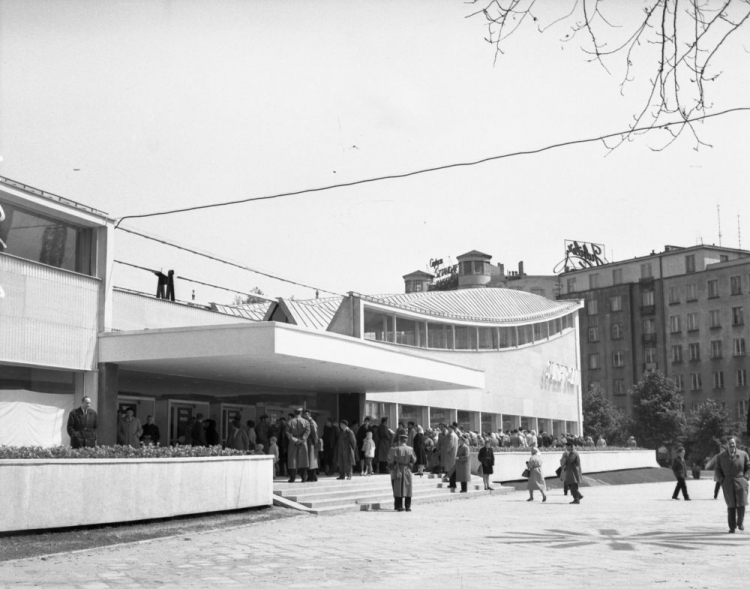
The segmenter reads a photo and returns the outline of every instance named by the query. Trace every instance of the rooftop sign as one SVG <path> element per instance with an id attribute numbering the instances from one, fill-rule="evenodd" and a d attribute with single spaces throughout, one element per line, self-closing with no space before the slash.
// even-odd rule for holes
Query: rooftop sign
<path id="1" fill-rule="evenodd" d="M 604 253 L 605 247 L 603 244 L 599 244 L 588 242 L 580 242 L 573 240 L 565 240 L 565 257 L 553 270 L 554 273 L 566 272 L 574 270 L 590 268 L 603 265 L 607 263 Z"/>

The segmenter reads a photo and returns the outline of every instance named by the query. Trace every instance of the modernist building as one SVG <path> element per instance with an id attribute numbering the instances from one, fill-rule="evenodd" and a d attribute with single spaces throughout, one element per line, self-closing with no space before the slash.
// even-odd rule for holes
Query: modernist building
<path id="1" fill-rule="evenodd" d="M 556 276 L 526 276 L 521 262 L 518 272 L 505 273 L 503 265 L 490 265 L 491 256 L 473 250 L 458 257 L 459 263 L 446 269 L 438 264 L 435 274 L 420 271 L 404 276 L 406 292 L 494 287 L 524 290 L 559 300 L 580 300 L 584 302 L 580 320 L 582 386 L 588 388 L 598 384 L 614 403 L 625 411 L 630 409 L 627 391 L 640 380 L 645 371 L 659 370 L 670 376 L 684 393 L 686 409 L 690 410 L 710 398 L 725 404 L 744 425 L 748 409 L 746 308 L 750 302 L 750 251 L 706 245 L 689 247 L 665 246 L 664 252 L 608 264 L 583 244 L 573 243 L 571 253 L 591 266 L 566 271 Z"/>
<path id="2" fill-rule="evenodd" d="M 165 442 L 178 440 L 189 418 L 199 413 L 217 420 L 222 436 L 234 415 L 246 420 L 265 414 L 285 415 L 296 405 L 313 409 L 321 423 L 328 417 L 360 421 L 364 415 L 416 421 L 426 425 L 456 421 L 477 431 L 522 426 L 556 432 L 581 432 L 578 322 L 579 301 L 555 301 L 524 292 L 490 289 L 369 296 L 357 294 L 305 301 L 281 299 L 237 307 L 172 301 L 115 287 L 108 272 L 114 262 L 114 223 L 105 213 L 0 177 L 0 444 L 68 443 L 64 420 L 83 395 L 91 396 L 100 419 L 100 443 L 115 444 L 117 410 L 131 406 L 139 417 L 153 415 Z"/>

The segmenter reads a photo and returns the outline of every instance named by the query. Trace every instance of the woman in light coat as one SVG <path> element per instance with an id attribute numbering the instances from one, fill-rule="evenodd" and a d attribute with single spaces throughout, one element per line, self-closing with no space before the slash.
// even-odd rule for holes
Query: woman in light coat
<path id="1" fill-rule="evenodd" d="M 534 501 L 534 491 L 538 489 L 541 493 L 543 498 L 542 502 L 545 502 L 547 498 L 545 491 L 546 491 L 546 484 L 542 472 L 542 461 L 537 447 L 531 447 L 531 456 L 527 464 L 528 469 L 530 474 L 528 479 L 527 486 L 530 496 L 527 501 Z"/>

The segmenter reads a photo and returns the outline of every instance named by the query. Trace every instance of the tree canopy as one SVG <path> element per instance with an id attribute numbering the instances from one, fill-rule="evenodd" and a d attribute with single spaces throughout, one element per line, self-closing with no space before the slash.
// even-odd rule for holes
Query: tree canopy
<path id="1" fill-rule="evenodd" d="M 629 418 L 609 400 L 605 396 L 603 389 L 598 384 L 583 393 L 582 398 L 583 424 L 584 436 L 591 436 L 595 441 L 600 434 L 610 445 L 617 445 L 624 444 L 629 434 L 630 422 Z"/>
<path id="2" fill-rule="evenodd" d="M 691 453 L 696 458 L 705 458 L 716 453 L 719 449 L 722 440 L 737 433 L 737 424 L 731 421 L 729 410 L 713 399 L 707 399 L 688 415 L 688 437 Z"/>
<path id="3" fill-rule="evenodd" d="M 657 448 L 661 445 L 673 446 L 682 440 L 686 431 L 686 419 L 682 409 L 683 405 L 683 397 L 678 391 L 674 382 L 658 371 L 644 374 L 643 380 L 639 381 L 631 390 L 633 416 L 634 420 L 633 427 L 639 444 L 645 447 Z"/>

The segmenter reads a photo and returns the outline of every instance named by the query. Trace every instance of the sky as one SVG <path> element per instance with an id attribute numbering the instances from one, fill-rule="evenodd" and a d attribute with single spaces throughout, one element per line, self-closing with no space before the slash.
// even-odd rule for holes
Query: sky
<path id="1" fill-rule="evenodd" d="M 644 102 L 647 57 L 635 56 L 633 81 L 621 91 L 622 57 L 609 62 L 609 71 L 588 59 L 577 39 L 564 42 L 571 25 L 558 23 L 541 34 L 533 23 L 517 30 L 497 60 L 481 16 L 467 18 L 478 6 L 458 0 L 332 1 L 0 0 L 0 175 L 102 210 L 116 217 L 317 188 L 485 158 L 623 131 Z M 123 225 L 273 274 L 329 292 L 402 293 L 404 274 L 427 268 L 431 258 L 451 259 L 476 248 L 511 270 L 522 260 L 528 274 L 550 274 L 563 257 L 566 238 L 604 244 L 609 261 L 633 258 L 670 245 L 719 244 L 719 226 L 724 246 L 750 248 L 748 173 L 750 111 L 715 118 L 697 126 L 702 146 L 687 132 L 665 150 L 663 130 L 637 137 L 612 151 L 596 142 L 408 177 L 194 212 L 123 221 Z M 116 259 L 243 291 L 258 286 L 268 296 L 312 298 L 315 290 L 271 279 L 116 231 Z M 710 112 L 750 105 L 750 25 L 725 44 L 715 58 L 719 78 L 707 87 Z M 143 291 L 156 290 L 155 278 L 146 271 L 115 265 L 115 284 Z M 177 281 L 177 298 L 229 303 L 233 294 Z M 611 7 L 610 20 L 626 24 L 642 12 L 641 1 L 624 0 Z M 543 24 L 553 21 L 561 2 L 537 1 Z"/>

